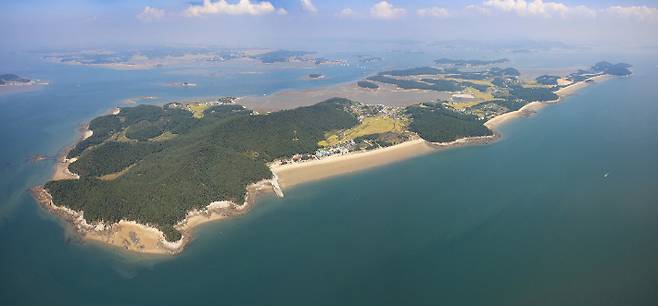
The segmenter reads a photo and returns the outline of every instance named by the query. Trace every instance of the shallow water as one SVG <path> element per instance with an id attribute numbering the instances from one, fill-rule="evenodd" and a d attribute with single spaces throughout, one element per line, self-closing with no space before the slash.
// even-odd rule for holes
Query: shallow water
<path id="1" fill-rule="evenodd" d="M 347 176 L 299 186 L 287 191 L 284 200 L 265 196 L 247 216 L 201 226 L 187 251 L 173 258 L 140 257 L 92 244 L 79 244 L 56 219 L 41 210 L 24 189 L 47 180 L 52 162 L 30 164 L 24 160 L 37 153 L 53 154 L 76 137 L 74 130 L 81 122 L 116 105 L 123 98 L 155 94 L 171 99 L 228 94 L 260 94 L 288 88 L 309 86 L 298 78 L 307 71 L 279 71 L 259 76 L 244 75 L 222 82 L 210 77 L 186 77 L 205 86 L 186 93 L 159 84 L 182 79 L 161 72 L 122 72 L 76 67 L 34 65 L 53 84 L 43 91 L 0 97 L 0 139 L 2 143 L 0 173 L 0 299 L 3 305 L 191 305 L 216 304 L 239 305 L 400 305 L 658 305 L 658 143 L 658 79 L 657 58 L 635 57 L 628 61 L 635 65 L 635 75 L 587 87 L 562 103 L 542 109 L 537 115 L 506 123 L 501 129 L 504 139 L 493 144 L 454 149 Z M 362 72 L 335 72 L 346 80 L 358 78 Z M 259 88 L 258 81 L 278 83 Z"/>

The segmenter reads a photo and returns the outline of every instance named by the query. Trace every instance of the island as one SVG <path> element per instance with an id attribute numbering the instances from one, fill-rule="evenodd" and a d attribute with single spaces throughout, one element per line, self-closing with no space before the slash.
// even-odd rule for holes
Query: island
<path id="1" fill-rule="evenodd" d="M 464 71 L 455 68 L 423 67 L 381 72 L 362 81 L 379 86 L 393 86 L 402 91 L 437 91 L 451 93 L 446 100 L 415 101 L 406 105 L 367 104 L 339 97 L 312 104 L 268 112 L 257 112 L 245 106 L 241 98 L 227 97 L 205 101 L 171 102 L 160 106 L 147 104 L 121 108 L 90 121 L 81 140 L 61 156 L 54 179 L 32 189 L 33 195 L 43 206 L 71 223 L 82 237 L 141 253 L 178 254 L 191 240 L 193 228 L 202 223 L 246 213 L 260 192 L 273 192 L 282 198 L 287 187 L 302 182 L 361 169 L 416 155 L 456 146 L 487 143 L 498 138 L 497 125 L 514 117 L 526 115 L 546 103 L 553 103 L 591 82 L 615 75 L 629 75 L 630 65 L 601 62 L 586 70 L 581 70 L 553 81 L 554 77 L 531 81 L 522 80 L 517 69 L 496 67 Z M 322 169 L 304 177 L 307 169 Z"/>
<path id="2" fill-rule="evenodd" d="M 373 89 L 377 89 L 380 87 L 376 83 L 364 80 L 357 82 L 357 86 L 358 86 L 362 88 Z"/>
<path id="3" fill-rule="evenodd" d="M 40 80 L 34 80 L 22 77 L 15 74 L 0 74 L 0 94 L 5 93 L 23 92 L 37 89 L 44 85 L 48 85 L 48 82 Z"/>
<path id="4" fill-rule="evenodd" d="M 307 77 L 308 80 L 318 80 L 326 78 L 326 76 L 322 74 L 316 73 L 310 73 L 312 74 L 308 74 Z"/>
<path id="5" fill-rule="evenodd" d="M 142 70 L 181 65 L 199 65 L 220 64 L 231 61 L 248 61 L 259 64 L 298 65 L 312 66 L 323 65 L 347 65 L 346 61 L 342 59 L 331 59 L 315 56 L 316 52 L 293 50 L 211 48 L 168 48 L 125 50 L 120 51 L 101 49 L 56 51 L 44 53 L 42 57 L 45 61 L 70 65 L 80 65 L 107 68 L 117 70 Z"/>
<path id="6" fill-rule="evenodd" d="M 443 58 L 435 60 L 436 64 L 442 65 L 465 66 L 485 66 L 487 65 L 502 64 L 510 61 L 506 58 L 491 60 L 472 60 L 456 59 Z"/>

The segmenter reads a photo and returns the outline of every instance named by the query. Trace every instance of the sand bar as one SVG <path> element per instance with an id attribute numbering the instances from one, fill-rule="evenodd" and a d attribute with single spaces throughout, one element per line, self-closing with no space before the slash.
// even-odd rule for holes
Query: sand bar
<path id="1" fill-rule="evenodd" d="M 352 83 L 328 87 L 302 90 L 288 90 L 275 93 L 271 95 L 263 96 L 250 96 L 242 97 L 236 102 L 246 107 L 261 112 L 269 112 L 305 106 L 313 105 L 331 98 L 340 97 L 367 104 L 381 104 L 389 106 L 406 106 L 441 99 L 447 99 L 451 93 L 426 90 L 401 90 L 390 84 L 385 84 L 377 89 L 364 89 Z"/>

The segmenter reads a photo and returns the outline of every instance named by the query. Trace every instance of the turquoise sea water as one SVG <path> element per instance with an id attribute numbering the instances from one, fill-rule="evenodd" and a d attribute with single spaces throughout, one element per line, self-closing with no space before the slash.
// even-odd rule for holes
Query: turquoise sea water
<path id="1" fill-rule="evenodd" d="M 91 244 L 82 244 L 57 220 L 40 209 L 25 190 L 48 179 L 53 162 L 31 164 L 25 160 L 37 153 L 53 154 L 76 138 L 75 129 L 80 123 L 116 105 L 121 99 L 149 94 L 169 99 L 199 96 L 261 94 L 284 89 L 311 86 L 300 78 L 310 72 L 296 69 L 252 74 L 228 73 L 222 76 L 173 71 L 127 72 L 43 64 L 36 62 L 19 63 L 24 70 L 17 72 L 51 80 L 54 84 L 41 91 L 0 97 L 0 282 L 0 304 L 9 305 L 654 305 L 658 304 L 658 77 L 657 57 L 630 56 L 621 58 L 635 65 L 635 75 L 587 87 L 560 104 L 545 108 L 536 115 L 511 122 L 502 127 L 503 139 L 494 144 L 454 149 L 363 172 L 299 186 L 287 191 L 284 200 L 266 196 L 247 216 L 201 226 L 187 251 L 173 258 L 141 257 Z M 358 79 L 364 72 L 359 69 L 326 71 L 328 84 Z M 557 56 L 543 63 L 588 64 L 602 57 L 571 59 Z M 191 81 L 201 84 L 191 91 L 161 86 L 168 81 Z M 536 64 L 529 55 L 517 62 L 531 66 Z"/>

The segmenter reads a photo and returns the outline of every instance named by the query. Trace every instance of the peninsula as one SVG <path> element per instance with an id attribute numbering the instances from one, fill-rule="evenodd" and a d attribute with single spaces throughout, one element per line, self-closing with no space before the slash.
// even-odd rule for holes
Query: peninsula
<path id="1" fill-rule="evenodd" d="M 61 158 L 56 176 L 43 186 L 33 188 L 34 197 L 49 210 L 69 221 L 83 237 L 143 253 L 176 254 L 191 240 L 191 230 L 200 223 L 245 213 L 260 190 L 272 190 L 281 197 L 286 187 L 302 182 L 374 166 L 442 148 L 473 143 L 486 143 L 496 138 L 495 126 L 504 120 L 527 113 L 543 103 L 557 102 L 561 97 L 590 82 L 612 75 L 628 75 L 630 65 L 599 62 L 590 69 L 557 78 L 543 76 L 532 82 L 521 80 L 517 69 L 492 67 L 480 70 L 462 71 L 453 67 L 423 67 L 383 72 L 363 80 L 368 86 L 354 86 L 355 90 L 374 92 L 386 87 L 401 91 L 442 92 L 448 98 L 428 101 L 411 101 L 405 105 L 366 104 L 344 98 L 331 98 L 318 103 L 275 109 L 266 113 L 259 113 L 242 104 L 242 99 L 228 97 L 202 102 L 172 102 L 162 106 L 144 105 L 122 108 L 90 121 L 82 139 Z"/>

